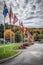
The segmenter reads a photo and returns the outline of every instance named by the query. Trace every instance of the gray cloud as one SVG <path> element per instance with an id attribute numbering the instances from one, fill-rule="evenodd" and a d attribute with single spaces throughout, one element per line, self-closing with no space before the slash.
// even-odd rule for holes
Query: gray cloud
<path id="1" fill-rule="evenodd" d="M 26 5 L 29 1 L 30 0 L 25 0 Z"/>
<path id="2" fill-rule="evenodd" d="M 0 2 L 0 6 L 3 6 L 3 2 L 1 0 Z"/>
<path id="3" fill-rule="evenodd" d="M 36 3 L 41 3 L 41 0 L 36 0 Z"/>
<path id="4" fill-rule="evenodd" d="M 32 16 L 27 18 L 24 20 L 34 19 L 32 18 L 37 18 L 39 16 Z"/>
<path id="5" fill-rule="evenodd" d="M 35 13 L 33 12 L 29 13 L 32 15 Z"/>
<path id="6" fill-rule="evenodd" d="M 36 8 L 35 4 L 34 6 L 33 4 L 32 9 L 35 10 Z"/>

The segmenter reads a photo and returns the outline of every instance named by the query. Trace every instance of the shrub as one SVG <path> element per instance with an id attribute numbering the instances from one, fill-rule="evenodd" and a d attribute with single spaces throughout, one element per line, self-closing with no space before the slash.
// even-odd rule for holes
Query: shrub
<path id="1" fill-rule="evenodd" d="M 20 42 L 22 39 L 21 34 L 17 32 L 15 34 L 15 42 Z"/>
<path id="2" fill-rule="evenodd" d="M 22 45 L 17 48 L 21 49 L 26 49 L 26 46 Z"/>
<path id="3" fill-rule="evenodd" d="M 39 34 L 40 39 L 43 39 L 43 34 Z"/>

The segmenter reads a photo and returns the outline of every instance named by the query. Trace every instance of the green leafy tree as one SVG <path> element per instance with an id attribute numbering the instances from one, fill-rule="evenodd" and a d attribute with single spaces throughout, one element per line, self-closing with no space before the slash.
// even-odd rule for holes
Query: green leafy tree
<path id="1" fill-rule="evenodd" d="M 3 38 L 4 27 L 3 24 L 0 24 L 0 38 Z"/>
<path id="2" fill-rule="evenodd" d="M 15 42 L 20 42 L 22 39 L 21 34 L 17 32 L 15 34 Z"/>

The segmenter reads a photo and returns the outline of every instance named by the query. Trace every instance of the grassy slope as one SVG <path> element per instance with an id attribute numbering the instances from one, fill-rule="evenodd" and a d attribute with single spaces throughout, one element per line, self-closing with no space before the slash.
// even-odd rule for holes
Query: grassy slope
<path id="1" fill-rule="evenodd" d="M 21 45 L 17 43 L 15 44 L 10 44 L 0 45 L 0 60 L 6 58 L 14 55 L 18 53 L 18 51 L 17 50 L 13 50 L 14 47 L 20 46 Z M 4 47 L 5 49 L 5 54 L 4 51 Z M 12 51 L 11 49 L 12 47 Z"/>

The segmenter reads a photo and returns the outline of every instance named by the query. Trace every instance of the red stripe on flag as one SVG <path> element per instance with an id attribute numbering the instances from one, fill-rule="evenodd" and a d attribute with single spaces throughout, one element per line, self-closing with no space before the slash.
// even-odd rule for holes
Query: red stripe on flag
<path id="1" fill-rule="evenodd" d="M 14 17 L 13 24 L 15 24 L 18 20 L 18 19 L 14 13 Z"/>
<path id="2" fill-rule="evenodd" d="M 15 18 L 15 20 L 13 22 L 14 25 L 18 20 L 18 18 Z"/>

